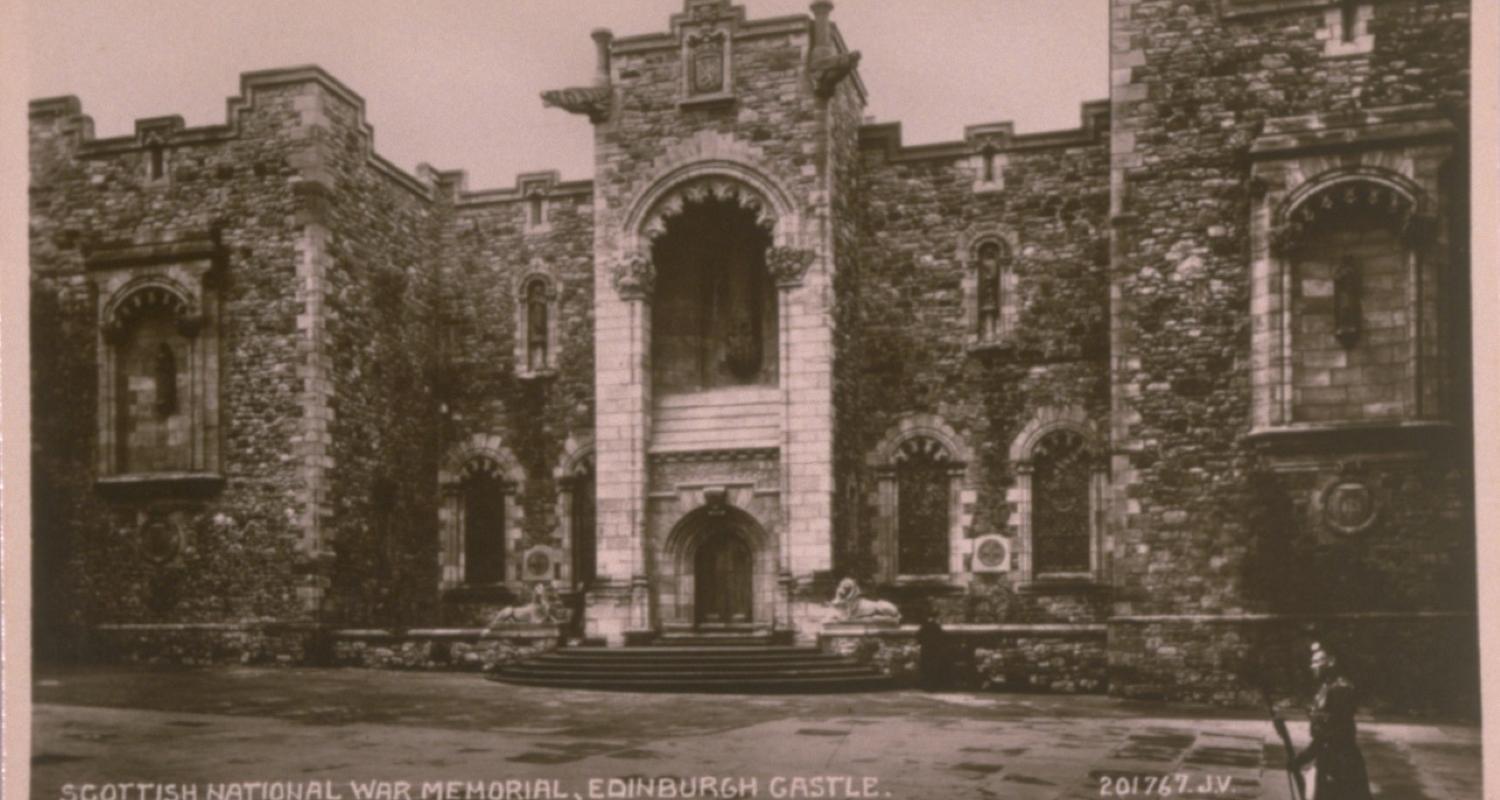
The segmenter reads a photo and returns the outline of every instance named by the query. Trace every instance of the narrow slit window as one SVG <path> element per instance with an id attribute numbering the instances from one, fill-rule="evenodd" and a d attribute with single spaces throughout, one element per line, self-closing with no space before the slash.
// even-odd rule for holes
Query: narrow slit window
<path id="1" fill-rule="evenodd" d="M 529 224 L 534 227 L 543 225 L 545 221 L 545 196 L 539 191 L 534 191 L 528 196 L 529 204 Z"/>
<path id="2" fill-rule="evenodd" d="M 158 180 L 163 177 L 165 169 L 165 152 L 163 146 L 159 144 L 153 144 L 149 150 L 149 177 L 153 180 Z"/>
<path id="3" fill-rule="evenodd" d="M 1355 41 L 1359 4 L 1358 0 L 1343 0 L 1340 8 L 1341 30 L 1341 35 L 1343 43 L 1351 43 Z"/>

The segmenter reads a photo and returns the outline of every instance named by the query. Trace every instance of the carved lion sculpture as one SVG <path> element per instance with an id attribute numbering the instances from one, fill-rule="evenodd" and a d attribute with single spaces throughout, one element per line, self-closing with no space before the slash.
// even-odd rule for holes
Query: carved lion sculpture
<path id="1" fill-rule="evenodd" d="M 901 615 L 895 605 L 887 601 L 865 599 L 861 597 L 858 585 L 852 578 L 844 578 L 838 586 L 834 597 L 830 605 L 840 614 L 840 621 L 899 621 Z"/>
<path id="2" fill-rule="evenodd" d="M 531 603 L 507 607 L 496 613 L 489 624 L 490 628 L 505 624 L 542 624 L 563 621 L 567 610 L 561 606 L 559 599 L 550 583 L 540 582 L 533 587 Z"/>

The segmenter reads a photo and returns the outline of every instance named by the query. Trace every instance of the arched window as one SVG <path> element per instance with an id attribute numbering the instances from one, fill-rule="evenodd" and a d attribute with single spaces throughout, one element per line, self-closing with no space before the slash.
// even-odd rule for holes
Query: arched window
<path id="1" fill-rule="evenodd" d="M 942 446 L 932 439 L 918 437 L 907 440 L 901 447 L 895 468 L 897 491 L 897 564 L 899 573 L 905 575 L 947 574 L 949 569 L 950 499 L 950 466 Z"/>
<path id="2" fill-rule="evenodd" d="M 1029 421 L 1010 446 L 1010 457 L 1016 480 L 1006 496 L 1012 508 L 1008 525 L 1017 547 L 1022 582 L 1055 578 L 1094 580 L 1100 574 L 1099 548 L 1103 491 L 1107 481 L 1107 467 L 1091 437 L 1089 420 L 1082 408 L 1043 408 Z"/>
<path id="3" fill-rule="evenodd" d="M 1083 436 L 1074 430 L 1060 429 L 1048 433 L 1039 440 L 1033 452 L 1032 467 L 1032 526 L 1033 568 L 1036 574 L 1085 573 L 1091 571 L 1091 489 L 1093 469 Z"/>
<path id="4" fill-rule="evenodd" d="M 652 306 L 651 357 L 654 385 L 664 395 L 735 386 L 775 385 L 779 378 L 778 359 L 777 289 L 766 268 L 771 233 L 762 223 L 758 209 L 741 195 L 718 197 L 707 192 L 686 198 L 679 210 L 663 219 L 663 231 L 652 240 L 652 260 L 658 272 Z"/>
<path id="5" fill-rule="evenodd" d="M 460 491 L 461 495 L 464 566 L 463 573 L 464 582 L 470 584 L 486 584 L 502 582 L 506 576 L 506 516 L 507 492 L 497 464 L 492 460 L 480 458 L 470 462 L 466 468 Z"/>
<path id="6" fill-rule="evenodd" d="M 513 558 L 523 543 L 523 513 L 516 499 L 523 492 L 525 473 L 497 435 L 475 434 L 448 456 L 439 472 L 439 482 L 443 496 L 439 517 L 441 536 L 440 560 L 442 587 L 506 585 L 513 590 L 520 577 L 520 558 Z"/>
<path id="7" fill-rule="evenodd" d="M 870 501 L 875 510 L 876 556 L 879 577 L 885 581 L 941 578 L 945 580 L 957 579 L 962 574 L 966 532 L 971 524 L 975 492 L 965 484 L 970 456 L 961 438 L 937 415 L 915 414 L 902 418 L 869 455 L 866 462 L 875 479 Z"/>

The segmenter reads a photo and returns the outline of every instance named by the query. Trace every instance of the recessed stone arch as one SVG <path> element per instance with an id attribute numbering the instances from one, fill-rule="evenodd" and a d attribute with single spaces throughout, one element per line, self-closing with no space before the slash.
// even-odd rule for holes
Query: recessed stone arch
<path id="1" fill-rule="evenodd" d="M 163 310 L 177 320 L 179 328 L 186 333 L 196 332 L 199 315 L 193 292 L 166 275 L 146 275 L 133 279 L 112 294 L 102 309 L 100 324 L 106 338 L 118 336 L 136 316 L 154 310 Z"/>
<path id="2" fill-rule="evenodd" d="M 1274 255 L 1285 256 L 1299 246 L 1331 217 L 1352 212 L 1384 218 L 1383 225 L 1409 245 L 1420 244 L 1420 239 L 1430 231 L 1430 201 L 1420 187 L 1403 175 L 1377 165 L 1332 168 L 1300 184 L 1283 199 L 1276 209 L 1270 234 L 1270 246 Z"/>
<path id="3" fill-rule="evenodd" d="M 800 217 L 788 193 L 763 171 L 748 163 L 726 158 L 706 158 L 701 160 L 671 166 L 651 182 L 630 204 L 623 227 L 629 253 L 646 253 L 653 237 L 664 230 L 664 220 L 680 211 L 685 203 L 710 197 L 733 201 L 756 214 L 758 223 L 771 233 L 774 246 L 797 247 L 800 237 Z"/>
<path id="4" fill-rule="evenodd" d="M 1009 457 L 1012 464 L 1024 463 L 1030 460 L 1031 455 L 1038 441 L 1049 432 L 1061 428 L 1070 428 L 1076 430 L 1087 438 L 1092 448 L 1097 440 L 1088 414 L 1080 405 L 1066 407 L 1049 407 L 1038 410 L 1028 421 L 1012 441 L 1009 451 Z"/>
<path id="5" fill-rule="evenodd" d="M 902 417 L 887 433 L 869 455 L 866 462 L 873 467 L 896 463 L 901 457 L 901 447 L 907 440 L 918 437 L 927 437 L 939 443 L 945 452 L 945 458 L 959 465 L 967 465 L 973 462 L 972 454 L 964 440 L 941 416 L 930 414 L 910 414 Z"/>
<path id="6" fill-rule="evenodd" d="M 1430 200 L 1420 186 L 1404 175 L 1377 165 L 1359 165 L 1338 167 L 1326 170 L 1302 182 L 1283 199 L 1277 211 L 1277 221 L 1284 222 L 1292 219 L 1298 210 L 1310 200 L 1331 190 L 1343 188 L 1356 184 L 1367 184 L 1377 187 L 1388 189 L 1410 206 L 1411 214 L 1430 214 Z"/>
<path id="7" fill-rule="evenodd" d="M 696 565 L 701 548 L 721 536 L 734 537 L 749 550 L 750 609 L 748 623 L 770 624 L 774 618 L 777 569 L 777 543 L 769 531 L 749 512 L 729 504 L 721 497 L 687 513 L 675 524 L 663 543 L 660 567 L 662 589 L 662 618 L 667 623 L 692 624 L 699 622 L 697 603 L 699 584 Z"/>

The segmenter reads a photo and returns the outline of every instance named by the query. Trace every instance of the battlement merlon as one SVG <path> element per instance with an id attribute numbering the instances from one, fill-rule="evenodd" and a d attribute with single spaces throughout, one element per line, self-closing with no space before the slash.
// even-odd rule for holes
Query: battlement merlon
<path id="1" fill-rule="evenodd" d="M 985 150 L 1000 154 L 1082 146 L 1106 141 L 1109 133 L 1110 102 L 1106 99 L 1084 102 L 1080 108 L 1081 125 L 1077 128 L 1015 135 L 1013 121 L 1002 121 L 966 126 L 963 140 L 908 146 L 902 143 L 902 122 L 866 123 L 860 127 L 860 145 L 863 150 L 883 150 L 888 161 L 899 162 L 932 159 L 950 159 L 968 157 Z"/>
<path id="2" fill-rule="evenodd" d="M 549 200 L 573 196 L 592 196 L 595 183 L 591 180 L 580 180 L 562 181 L 558 170 L 542 170 L 517 174 L 513 187 L 470 191 L 464 190 L 456 198 L 458 205 L 467 206 L 522 202 L 537 194 Z"/>

